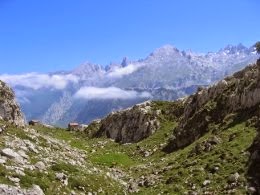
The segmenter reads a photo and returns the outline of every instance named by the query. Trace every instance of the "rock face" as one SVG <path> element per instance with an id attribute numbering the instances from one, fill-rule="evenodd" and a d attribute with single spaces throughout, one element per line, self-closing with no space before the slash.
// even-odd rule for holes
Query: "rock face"
<path id="1" fill-rule="evenodd" d="M 247 113 L 247 111 L 256 107 L 260 102 L 260 67 L 258 63 L 254 65 L 251 65 L 214 85 L 204 89 L 199 90 L 193 95 L 183 100 L 184 108 L 184 112 L 178 126 L 174 130 L 174 138 L 170 142 L 166 150 L 171 151 L 184 147 L 190 144 L 206 133 L 209 124 L 213 122 L 215 123 L 223 121 L 228 114 L 235 113 Z"/>
<path id="2" fill-rule="evenodd" d="M 11 88 L 8 87 L 4 82 L 0 81 L 0 117 L 4 120 L 16 124 L 14 125 L 23 126 L 25 125 L 25 121 L 22 113 L 20 109 L 18 104 L 16 103 L 14 93 Z"/>
<path id="3" fill-rule="evenodd" d="M 137 142 L 149 136 L 155 132 L 159 128 L 160 124 L 158 118 L 159 113 L 151 109 L 151 103 L 152 102 L 148 101 L 141 104 L 136 105 L 131 108 L 113 113 L 109 115 L 100 122 L 100 127 L 96 134 L 97 137 L 104 136 L 114 139 L 116 142 L 127 143 Z"/>

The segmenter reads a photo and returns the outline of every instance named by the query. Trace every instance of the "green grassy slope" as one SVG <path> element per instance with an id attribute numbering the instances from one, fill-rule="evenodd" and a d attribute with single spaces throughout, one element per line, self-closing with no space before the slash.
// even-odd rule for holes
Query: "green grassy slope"
<path id="1" fill-rule="evenodd" d="M 90 175 L 84 172 L 81 167 L 73 166 L 63 161 L 53 165 L 47 170 L 48 174 L 46 175 L 42 173 L 26 170 L 26 176 L 21 177 L 21 186 L 28 187 L 33 183 L 39 184 L 44 189 L 47 194 L 57 189 L 58 182 L 53 182 L 55 172 L 63 171 L 69 175 L 68 186 L 62 190 L 67 193 L 71 190 L 82 191 L 83 187 L 91 191 L 98 191 L 99 187 L 102 186 L 102 190 L 110 194 L 112 189 L 120 194 L 124 192 L 118 181 L 114 181 L 116 186 L 110 187 L 111 182 L 106 179 L 105 175 L 113 169 L 121 173 L 121 179 L 129 185 L 136 185 L 136 194 L 181 194 L 195 192 L 201 194 L 205 193 L 224 194 L 230 193 L 241 194 L 245 194 L 247 190 L 247 163 L 249 159 L 249 152 L 246 151 L 252 143 L 256 135 L 256 131 L 255 127 L 248 126 L 248 122 L 242 120 L 234 124 L 229 124 L 227 127 L 222 124 L 216 124 L 212 125 L 206 134 L 190 145 L 182 149 L 169 154 L 162 151 L 168 140 L 174 127 L 179 122 L 175 117 L 175 113 L 171 113 L 169 108 L 173 106 L 171 102 L 155 102 L 154 107 L 162 109 L 161 122 L 161 128 L 154 134 L 150 137 L 138 143 L 121 145 L 111 140 L 104 138 L 99 138 L 91 139 L 77 132 L 71 132 L 61 129 L 47 129 L 43 127 L 35 127 L 39 134 L 46 135 L 62 141 L 70 146 L 86 153 L 86 161 L 99 169 L 104 171 L 104 174 L 98 175 Z M 7 131 L 9 135 L 14 134 L 23 139 L 27 139 L 27 134 L 22 131 L 12 128 Z M 235 173 L 239 173 L 239 178 L 233 182 L 232 177 Z M 0 175 L 0 180 L 7 183 L 4 177 Z M 41 159 L 35 159 L 32 153 L 32 158 L 35 162 Z M 43 141 L 39 143 L 46 146 L 46 143 Z M 217 131 L 215 127 L 220 127 Z M 35 179 L 40 177 L 43 179 Z"/>
<path id="2" fill-rule="evenodd" d="M 251 123 L 251 119 L 241 119 L 235 122 L 233 119 L 236 114 L 230 114 L 222 123 L 209 125 L 206 134 L 188 146 L 184 148 L 168 154 L 162 151 L 172 134 L 174 128 L 178 123 L 178 111 L 183 108 L 175 102 L 153 102 L 154 110 L 159 108 L 162 112 L 160 117 L 161 127 L 156 133 L 138 143 L 128 144 L 120 144 L 116 143 L 112 140 L 104 138 L 88 138 L 85 133 L 75 132 L 70 132 L 63 129 L 50 129 L 40 126 L 35 126 L 36 133 L 34 133 L 18 129 L 10 125 L 7 129 L 0 137 L 0 145 L 1 149 L 5 147 L 7 140 L 17 139 L 28 140 L 44 149 L 51 148 L 50 152 L 55 153 L 71 150 L 77 153 L 85 155 L 83 165 L 81 166 L 71 164 L 65 159 L 57 157 L 53 162 L 48 165 L 46 171 L 24 169 L 25 176 L 18 175 L 15 171 L 6 170 L 5 166 L 19 166 L 9 159 L 5 165 L 0 165 L 0 183 L 4 183 L 14 185 L 6 176 L 19 177 L 21 187 L 26 188 L 31 187 L 33 183 L 38 185 L 43 189 L 46 194 L 69 194 L 73 191 L 79 193 L 96 192 L 100 194 L 121 194 L 125 193 L 144 194 L 190 194 L 195 193 L 202 194 L 206 193 L 211 194 L 225 194 L 229 193 L 238 194 L 246 194 L 247 190 L 247 174 L 249 155 L 248 149 L 251 145 L 257 133 L 256 128 Z M 62 172 L 68 176 L 68 185 L 64 186 L 55 178 L 55 174 Z M 30 163 L 34 164 L 47 156 L 28 152 L 30 159 Z M 54 139 L 61 144 L 55 149 L 54 145 L 50 144 L 49 139 Z M 234 174 L 240 175 L 234 179 Z M 50 153 L 45 155 L 53 155 Z"/>

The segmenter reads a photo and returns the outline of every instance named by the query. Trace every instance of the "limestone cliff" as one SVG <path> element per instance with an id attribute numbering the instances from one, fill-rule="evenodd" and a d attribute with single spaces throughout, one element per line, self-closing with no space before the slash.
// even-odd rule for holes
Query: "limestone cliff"
<path id="1" fill-rule="evenodd" d="M 151 109 L 151 102 L 148 101 L 141 104 L 135 105 L 134 107 L 112 113 L 105 118 L 100 121 L 99 129 L 95 135 L 97 137 L 105 136 L 113 139 L 117 142 L 124 143 L 128 143 L 137 142 L 151 135 L 159 128 L 160 124 L 158 118 L 159 112 Z"/>
<path id="2" fill-rule="evenodd" d="M 24 117 L 21 111 L 19 106 L 15 100 L 15 96 L 14 93 L 11 88 L 7 86 L 4 82 L 0 81 L 0 118 L 4 120 L 16 124 L 14 125 L 23 126 L 25 125 L 25 122 Z"/>

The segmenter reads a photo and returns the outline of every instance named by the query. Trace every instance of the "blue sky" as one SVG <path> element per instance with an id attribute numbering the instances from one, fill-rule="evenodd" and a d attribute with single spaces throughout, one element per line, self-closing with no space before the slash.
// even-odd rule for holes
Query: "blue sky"
<path id="1" fill-rule="evenodd" d="M 260 0 L 254 0 L 72 0 L 0 0 L 0 73 L 49 72 L 59 70 L 70 70 L 85 61 L 106 65 L 112 62 L 119 62 L 125 56 L 134 59 L 144 58 L 155 49 L 165 44 L 171 44 L 182 50 L 189 49 L 200 52 L 215 51 L 228 44 L 235 44 L 242 43 L 249 47 L 260 39 L 260 26 L 259 16 Z"/>

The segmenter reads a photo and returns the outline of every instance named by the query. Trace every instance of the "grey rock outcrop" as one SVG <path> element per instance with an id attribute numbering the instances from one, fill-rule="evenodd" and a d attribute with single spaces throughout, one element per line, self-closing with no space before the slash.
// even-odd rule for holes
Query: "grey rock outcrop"
<path id="1" fill-rule="evenodd" d="M 1 154 L 8 157 L 9 158 L 17 158 L 18 157 L 19 159 L 20 155 L 11 149 L 10 148 L 6 148 L 1 150 Z"/>
<path id="2" fill-rule="evenodd" d="M 15 97 L 14 93 L 11 88 L 8 87 L 5 83 L 0 80 L 0 117 L 4 120 L 16 124 L 14 125 L 23 126 L 25 125 L 25 123 L 24 117 L 21 111 L 19 106 L 15 100 Z"/>
<path id="3" fill-rule="evenodd" d="M 130 143 L 137 142 L 151 135 L 160 127 L 160 123 L 158 119 L 159 112 L 151 110 L 151 103 L 152 102 L 148 101 L 141 104 L 138 104 L 131 108 L 125 110 L 119 111 L 112 113 L 105 118 L 101 120 L 100 124 L 100 128 L 96 134 L 97 137 L 104 136 L 114 139 L 116 142 L 125 143 Z"/>
<path id="4" fill-rule="evenodd" d="M 37 185 L 33 185 L 33 187 L 27 190 L 26 189 L 22 189 L 18 187 L 10 186 L 4 184 L 0 184 L 0 194 L 3 195 L 19 195 L 17 194 L 22 195 L 44 195 L 44 193 L 41 188 Z"/>

